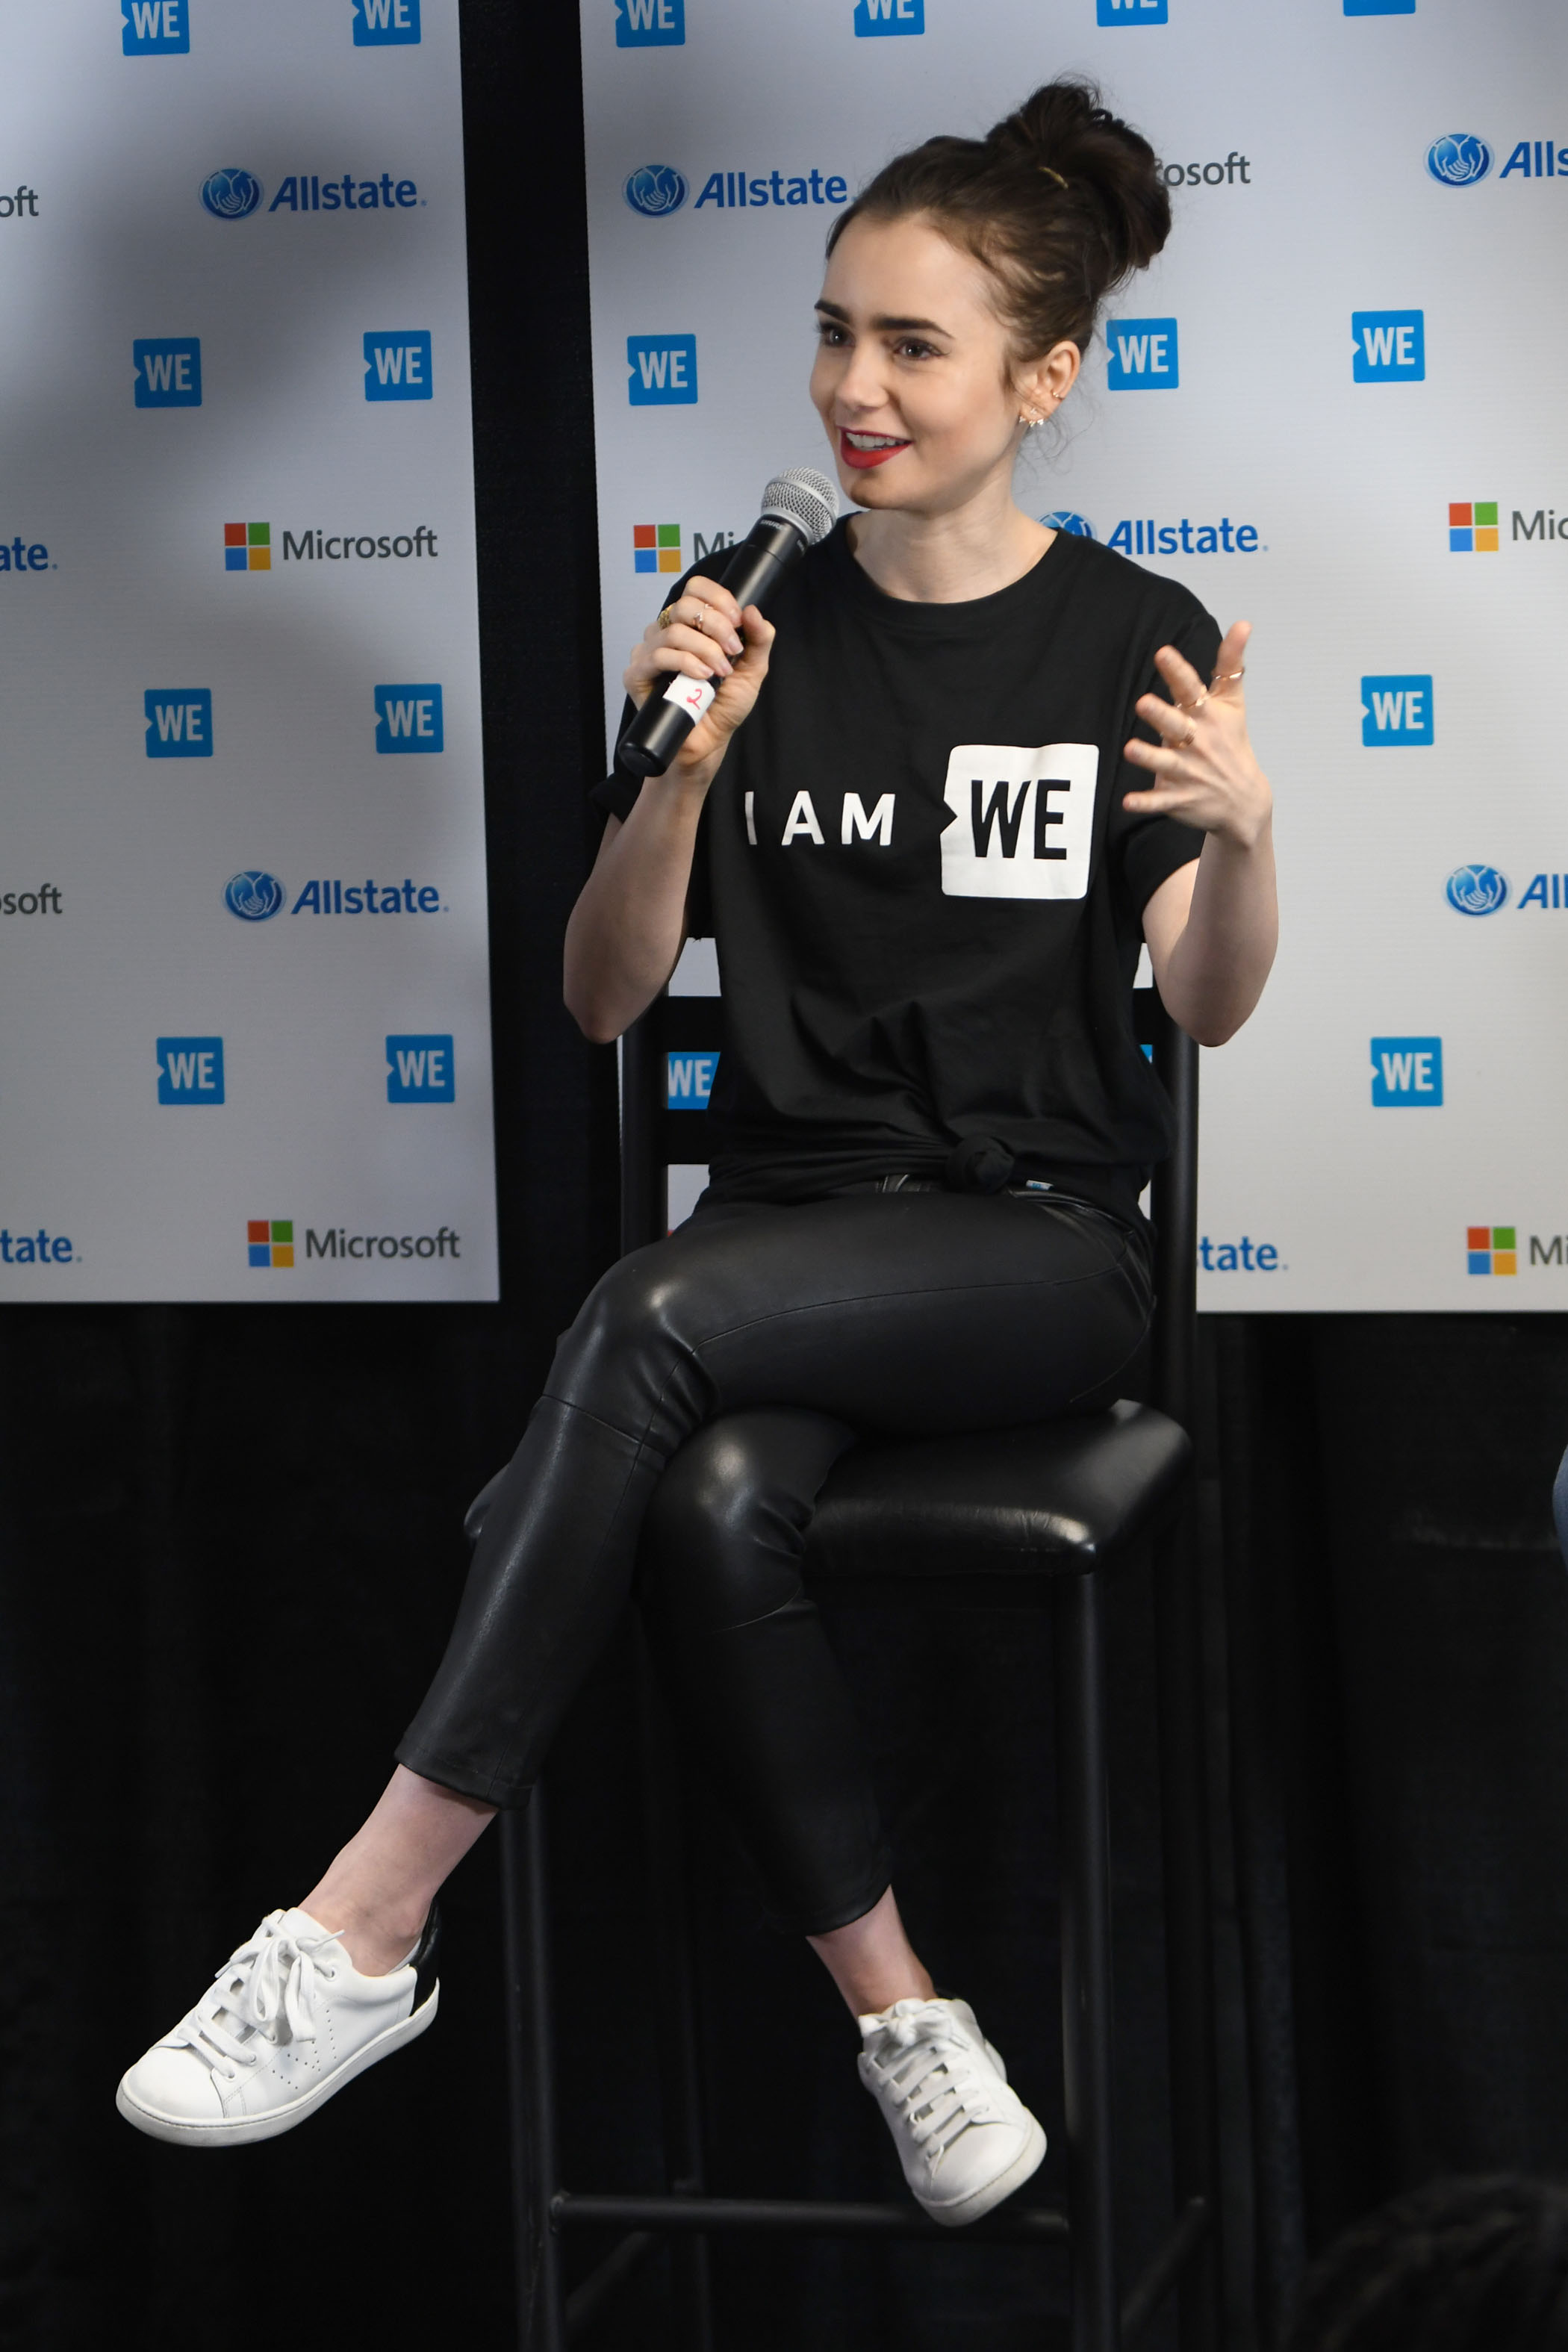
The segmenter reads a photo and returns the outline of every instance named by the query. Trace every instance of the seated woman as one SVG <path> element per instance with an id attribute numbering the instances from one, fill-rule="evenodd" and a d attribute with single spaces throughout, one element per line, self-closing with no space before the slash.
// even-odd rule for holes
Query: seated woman
<path id="1" fill-rule="evenodd" d="M 637 1581 L 679 1715 L 710 1759 L 784 1927 L 809 1938 L 859 2022 L 861 2075 L 882 2106 L 915 2197 L 942 2223 L 972 2221 L 1029 2178 L 1046 2146 L 964 2001 L 939 1996 L 904 1932 L 849 1701 L 800 1574 L 815 1499 L 835 1461 L 865 1433 L 942 1433 L 1030 1423 L 1114 1397 L 1151 1315 L 1151 1245 L 1139 1196 L 1170 1140 L 1170 1108 L 1133 1036 L 1130 994 L 1142 942 L 1169 1012 L 1200 1043 L 1224 1043 L 1256 1005 L 1276 944 L 1269 790 L 1248 745 L 1241 686 L 1246 623 L 1225 636 L 1187 590 L 1020 511 L 1011 484 L 1023 440 L 1070 395 L 1105 293 L 1162 248 L 1170 214 L 1151 147 L 1068 80 L 1041 89 L 982 141 L 938 137 L 889 163 L 838 220 L 830 240 L 810 390 L 855 513 L 796 564 L 766 620 L 706 575 L 689 578 L 633 652 L 626 683 L 635 702 L 679 677 L 713 681 L 717 696 L 664 777 L 609 779 L 604 843 L 566 935 L 566 1002 L 590 1038 L 615 1039 L 661 990 L 689 932 L 716 937 L 729 1027 L 713 1106 L 721 1141 L 700 1209 L 672 1237 L 621 1260 L 584 1302 L 490 1509 L 447 1650 L 374 1812 L 295 1907 L 272 1913 L 173 2032 L 127 2072 L 120 2112 L 163 2139 L 214 2147 L 279 2134 L 434 2018 L 433 1897 L 499 1807 L 523 1805 L 559 1723 Z"/>

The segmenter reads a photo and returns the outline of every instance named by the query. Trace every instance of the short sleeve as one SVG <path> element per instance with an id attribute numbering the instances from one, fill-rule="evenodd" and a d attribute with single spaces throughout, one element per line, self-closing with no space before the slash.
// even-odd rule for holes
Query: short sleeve
<path id="1" fill-rule="evenodd" d="M 1172 875 L 1201 856 L 1203 832 L 1163 815 L 1141 815 L 1122 809 L 1124 793 L 1149 788 L 1149 774 L 1124 761 L 1119 764 L 1110 846 L 1134 908 L 1141 916 L 1152 897 Z M 1160 642 L 1173 644 L 1205 679 L 1213 675 L 1222 638 L 1218 626 L 1207 612 L 1194 604 L 1181 625 L 1170 629 Z M 1146 693 L 1166 694 L 1152 659 L 1133 698 L 1133 704 Z M 1129 709 L 1127 732 L 1151 741 L 1160 740 L 1155 731 Z"/>

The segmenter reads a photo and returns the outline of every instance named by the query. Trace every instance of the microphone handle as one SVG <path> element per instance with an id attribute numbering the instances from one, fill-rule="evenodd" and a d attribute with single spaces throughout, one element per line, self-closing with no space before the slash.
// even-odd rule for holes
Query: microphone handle
<path id="1" fill-rule="evenodd" d="M 716 691 L 712 680 L 700 680 L 677 673 L 662 690 L 655 688 L 643 703 L 617 749 L 616 763 L 643 777 L 665 773 L 689 733 L 710 705 Z M 777 515 L 763 517 L 731 555 L 720 581 L 743 610 L 752 604 L 764 610 L 779 580 L 805 548 L 805 538 L 793 522 Z"/>

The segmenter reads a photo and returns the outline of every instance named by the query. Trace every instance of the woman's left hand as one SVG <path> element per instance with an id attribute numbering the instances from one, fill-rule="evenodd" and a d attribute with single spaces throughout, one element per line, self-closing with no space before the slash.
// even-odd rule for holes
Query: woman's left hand
<path id="1" fill-rule="evenodd" d="M 1247 735 L 1242 671 L 1252 625 L 1238 621 L 1227 633 L 1218 654 L 1214 680 L 1206 684 L 1180 653 L 1168 645 L 1156 654 L 1156 667 L 1172 699 L 1146 694 L 1136 705 L 1137 715 L 1154 729 L 1162 740 L 1155 745 L 1135 738 L 1123 748 L 1128 762 L 1152 772 L 1151 788 L 1124 795 L 1123 805 L 1131 813 L 1168 815 L 1249 851 L 1268 829 L 1272 806 L 1270 787 L 1256 759 Z"/>

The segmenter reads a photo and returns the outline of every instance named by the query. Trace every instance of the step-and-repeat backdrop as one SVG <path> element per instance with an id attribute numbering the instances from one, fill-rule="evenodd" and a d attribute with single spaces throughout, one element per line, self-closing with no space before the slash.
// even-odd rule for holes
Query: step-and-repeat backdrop
<path id="1" fill-rule="evenodd" d="M 773 469 L 827 460 L 805 391 L 824 236 L 836 212 L 891 152 L 937 131 L 980 133 L 1038 82 L 1063 69 L 1089 72 L 1162 156 L 1176 221 L 1167 255 L 1116 300 L 1057 441 L 1026 459 L 1018 491 L 1027 509 L 1186 582 L 1219 619 L 1256 623 L 1248 684 L 1256 736 L 1277 792 L 1284 940 L 1264 1006 L 1237 1041 L 1204 1057 L 1201 1303 L 1206 1309 L 1568 1308 L 1568 838 L 1556 691 L 1568 612 L 1568 479 L 1562 464 L 1568 311 L 1561 299 L 1568 201 L 1568 19 L 1556 0 L 1481 11 L 1438 0 L 584 0 L 604 617 L 612 673 L 660 600 L 660 579 L 744 534 Z M 672 1070 L 672 1101 L 701 1090 L 706 1071 Z"/>
<path id="2" fill-rule="evenodd" d="M 496 1258 L 457 0 L 53 0 L 0 15 L 0 1300 L 398 1300 L 493 1297 Z"/>

